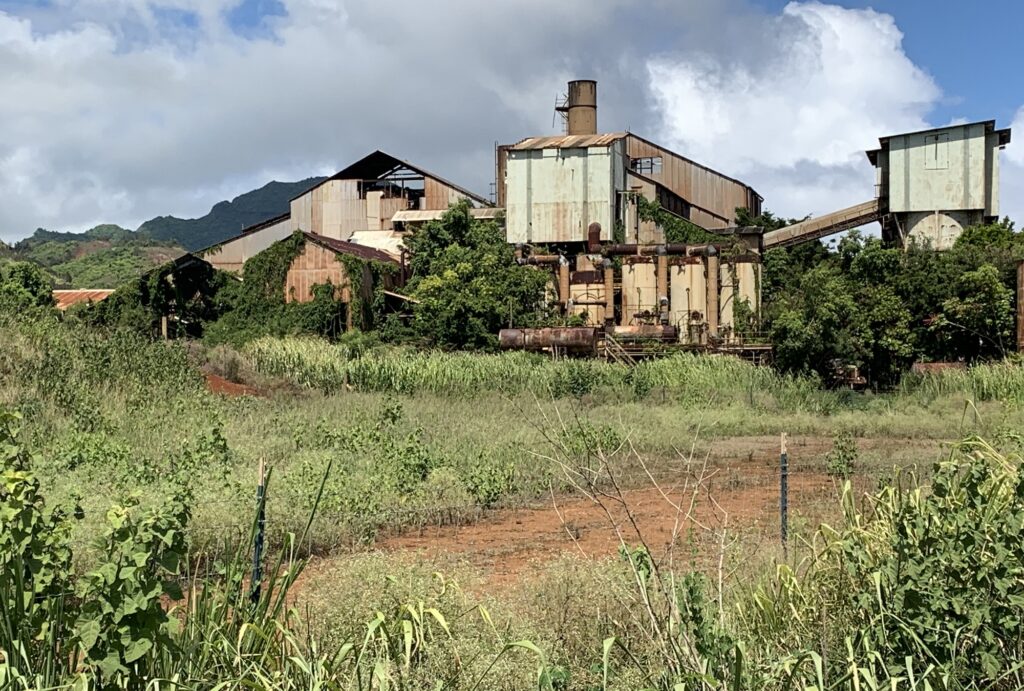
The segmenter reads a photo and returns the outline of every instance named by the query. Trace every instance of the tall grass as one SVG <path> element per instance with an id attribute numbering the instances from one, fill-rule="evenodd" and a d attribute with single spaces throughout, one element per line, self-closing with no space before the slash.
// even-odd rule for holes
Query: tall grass
<path id="1" fill-rule="evenodd" d="M 900 387 L 900 393 L 935 398 L 947 395 L 963 395 L 975 401 L 985 401 L 994 400 L 1019 403 L 1024 402 L 1024 366 L 1010 361 L 988 364 L 978 364 L 966 369 L 946 369 L 924 374 L 905 376 Z"/>
<path id="2" fill-rule="evenodd" d="M 799 407 L 821 404 L 822 394 L 816 380 L 781 374 L 768 368 L 757 367 L 733 357 L 683 354 L 643 362 L 634 367 L 594 359 L 558 360 L 535 354 L 517 352 L 496 354 L 378 349 L 356 355 L 343 345 L 330 345 L 321 340 L 264 338 L 251 343 L 245 351 L 253 367 L 263 374 L 287 378 L 302 386 L 330 393 L 345 390 L 446 395 L 472 397 L 497 391 L 506 394 L 529 392 L 546 397 L 578 396 L 603 391 L 643 398 L 655 392 L 666 393 L 679 401 L 752 400 L 766 393 L 787 404 Z"/>

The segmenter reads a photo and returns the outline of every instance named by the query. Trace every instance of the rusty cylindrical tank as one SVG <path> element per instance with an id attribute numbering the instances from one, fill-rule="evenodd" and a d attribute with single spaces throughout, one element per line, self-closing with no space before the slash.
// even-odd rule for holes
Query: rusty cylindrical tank
<path id="1" fill-rule="evenodd" d="M 557 347 L 566 351 L 579 353 L 596 351 L 599 329 L 588 327 L 555 327 L 553 328 L 523 329 L 502 329 L 499 333 L 499 345 L 501 349 L 536 351 Z"/>
<path id="2" fill-rule="evenodd" d="M 656 278 L 656 269 L 653 257 L 644 257 L 630 256 L 623 259 L 621 284 L 622 288 L 621 296 L 622 308 L 620 323 L 623 327 L 640 323 L 636 315 L 644 313 L 656 314 L 658 310 L 658 300 Z"/>
<path id="3" fill-rule="evenodd" d="M 586 255 L 577 255 L 576 260 L 576 270 L 570 274 L 570 285 L 569 292 L 572 306 L 569 311 L 571 315 L 580 316 L 586 316 L 585 324 L 589 326 L 600 326 L 604 324 L 606 307 L 605 284 L 601 273 L 594 264 L 593 258 Z M 598 267 L 600 264 L 600 257 L 598 257 Z"/>
<path id="4" fill-rule="evenodd" d="M 670 267 L 670 312 L 669 323 L 678 328 L 681 341 L 699 345 L 705 324 L 707 282 L 705 276 L 704 262 L 699 257 L 674 257 Z"/>

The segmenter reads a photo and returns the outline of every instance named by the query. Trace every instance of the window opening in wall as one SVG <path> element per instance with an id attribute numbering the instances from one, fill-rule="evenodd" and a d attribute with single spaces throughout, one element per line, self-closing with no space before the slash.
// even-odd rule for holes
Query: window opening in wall
<path id="1" fill-rule="evenodd" d="M 660 174 L 662 171 L 662 157 L 658 156 L 654 157 L 645 157 L 635 158 L 631 160 L 631 167 L 633 171 L 642 174 Z"/>

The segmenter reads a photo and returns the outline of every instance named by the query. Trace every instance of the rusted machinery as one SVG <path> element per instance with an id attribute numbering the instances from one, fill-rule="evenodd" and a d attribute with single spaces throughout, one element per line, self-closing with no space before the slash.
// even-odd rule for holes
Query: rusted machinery
<path id="1" fill-rule="evenodd" d="M 529 245 L 517 245 L 516 254 L 519 264 L 545 267 L 552 272 L 552 290 L 566 315 L 591 327 L 600 327 L 614 336 L 611 327 L 672 327 L 675 342 L 692 345 L 735 344 L 755 330 L 760 310 L 760 255 L 753 242 L 730 244 L 664 244 L 658 245 L 589 243 L 583 253 L 573 254 L 571 250 L 533 254 Z"/>

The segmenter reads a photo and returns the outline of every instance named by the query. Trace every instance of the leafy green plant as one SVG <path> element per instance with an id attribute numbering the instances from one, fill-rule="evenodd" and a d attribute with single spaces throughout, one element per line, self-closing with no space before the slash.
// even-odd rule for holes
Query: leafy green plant
<path id="1" fill-rule="evenodd" d="M 845 480 L 853 474 L 858 458 L 859 452 L 857 444 L 851 433 L 842 430 L 834 439 L 832 449 L 825 456 L 825 465 L 826 471 L 830 476 L 840 478 Z"/>
<path id="2" fill-rule="evenodd" d="M 71 551 L 68 545 L 70 526 L 64 513 L 58 509 L 47 510 L 38 479 L 32 474 L 30 457 L 17 438 L 20 417 L 0 408 L 0 555 L 0 660 L 5 668 L 0 673 L 0 687 L 6 679 L 27 679 L 29 684 L 52 685 L 73 668 L 74 663 L 63 643 L 69 632 L 69 622 L 65 612 L 71 605 Z"/>
<path id="3" fill-rule="evenodd" d="M 119 677 L 136 686 L 151 677 L 154 656 L 162 649 L 173 650 L 179 622 L 165 610 L 162 599 L 179 600 L 184 596 L 176 579 L 185 551 L 185 530 L 190 512 L 186 498 L 178 495 L 163 505 L 136 516 L 131 505 L 111 508 L 107 514 L 108 530 L 103 539 L 103 564 L 85 575 L 79 582 L 79 596 L 82 602 L 74 628 L 74 642 L 83 651 L 83 662 L 101 683 L 111 685 Z"/>

